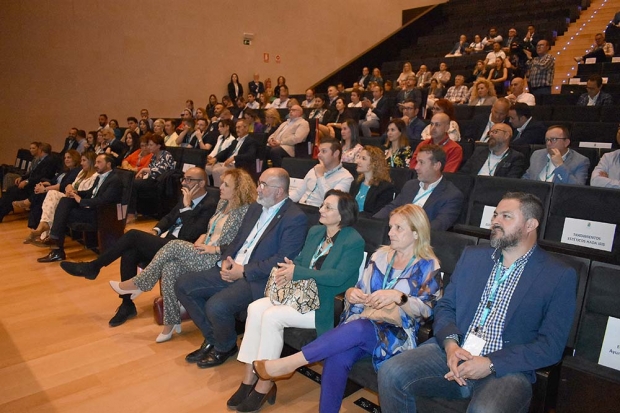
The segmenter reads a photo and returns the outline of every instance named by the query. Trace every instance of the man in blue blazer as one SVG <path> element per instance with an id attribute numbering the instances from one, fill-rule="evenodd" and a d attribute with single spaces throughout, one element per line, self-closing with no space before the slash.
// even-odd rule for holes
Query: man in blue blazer
<path id="1" fill-rule="evenodd" d="M 545 135 L 547 149 L 541 149 L 532 153 L 530 160 L 530 165 L 526 172 L 522 178 L 526 179 L 568 184 L 578 184 L 585 185 L 587 180 L 590 163 L 589 159 L 573 150 L 569 149 L 570 141 L 570 134 L 567 128 L 563 125 L 555 125 L 549 127 Z"/>
<path id="2" fill-rule="evenodd" d="M 527 411 L 532 394 L 531 383 L 535 382 L 535 370 L 556 363 L 561 359 L 574 318 L 577 276 L 574 270 L 549 255 L 536 244 L 538 226 L 543 214 L 542 204 L 536 196 L 524 193 L 507 193 L 497 207 L 492 220 L 491 245 L 467 248 L 463 253 L 442 298 L 435 308 L 434 337 L 415 349 L 404 352 L 384 363 L 379 372 L 379 392 L 383 412 L 416 412 L 416 397 L 429 397 L 465 399 L 471 398 L 469 411 L 506 412 Z"/>
<path id="3" fill-rule="evenodd" d="M 412 203 L 422 207 L 428 216 L 432 230 L 445 231 L 454 225 L 460 214 L 463 206 L 464 196 L 455 185 L 443 178 L 442 172 L 446 162 L 446 155 L 443 149 L 437 145 L 426 145 L 418 152 L 416 168 L 417 178 L 409 181 L 404 185 L 399 195 L 389 204 L 376 213 L 373 217 L 384 219 L 389 217 L 390 212 L 399 206 Z"/>
<path id="4" fill-rule="evenodd" d="M 307 233 L 307 216 L 288 198 L 289 178 L 287 171 L 280 168 L 268 168 L 259 178 L 257 203 L 251 205 L 234 240 L 228 245 L 221 246 L 222 256 L 221 269 L 217 267 L 204 271 L 187 273 L 179 278 L 175 286 L 176 295 L 206 339 L 201 347 L 187 356 L 186 361 L 197 364 L 202 368 L 214 367 L 223 363 L 237 352 L 235 324 L 235 315 L 245 310 L 252 301 L 263 297 L 268 277 L 272 268 L 278 263 L 284 262 L 284 257 L 295 258 L 301 250 Z"/>

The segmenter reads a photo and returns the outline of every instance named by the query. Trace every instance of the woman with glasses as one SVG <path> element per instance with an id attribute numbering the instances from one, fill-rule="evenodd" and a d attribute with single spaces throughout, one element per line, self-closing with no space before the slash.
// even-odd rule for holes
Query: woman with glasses
<path id="1" fill-rule="evenodd" d="M 276 385 L 270 380 L 261 380 L 254 374 L 252 363 L 257 360 L 266 359 L 276 359 L 280 356 L 283 345 L 283 331 L 285 327 L 316 329 L 318 336 L 334 327 L 334 297 L 356 283 L 363 258 L 364 240 L 352 226 L 356 223 L 358 215 L 357 203 L 349 194 L 338 190 L 329 190 L 320 209 L 320 223 L 309 230 L 303 249 L 294 261 L 286 258 L 283 263 L 279 263 L 274 275 L 276 284 L 281 286 L 294 280 L 314 279 L 317 283 L 320 306 L 317 310 L 301 314 L 293 308 L 285 305 L 275 305 L 268 296 L 255 301 L 249 305 L 245 331 L 238 355 L 238 360 L 245 364 L 245 372 L 240 386 L 227 403 L 228 409 L 235 409 L 239 412 L 257 412 L 267 400 L 273 405 L 276 395 Z"/>
<path id="2" fill-rule="evenodd" d="M 432 114 L 444 113 L 448 115 L 450 119 L 450 126 L 448 132 L 450 139 L 457 142 L 461 139 L 459 126 L 455 119 L 455 115 L 454 104 L 450 101 L 446 99 L 443 98 L 436 100 L 432 108 Z M 430 129 L 432 125 L 428 124 L 424 129 L 421 135 L 423 140 L 427 140 L 431 139 Z"/>
<path id="3" fill-rule="evenodd" d="M 129 280 L 121 282 L 110 281 L 111 287 L 119 294 L 132 294 L 132 299 L 145 291 L 150 291 L 160 279 L 164 303 L 164 328 L 161 334 L 156 338 L 156 342 L 161 343 L 171 339 L 173 332 L 181 333 L 181 320 L 179 304 L 174 291 L 174 284 L 179 276 L 189 271 L 200 271 L 211 268 L 221 259 L 220 252 L 220 246 L 229 244 L 234 238 L 249 207 L 256 199 L 256 188 L 252 178 L 247 172 L 241 169 L 236 168 L 225 171 L 222 176 L 222 183 L 220 187 L 220 199 L 215 213 L 209 222 L 206 232 L 194 243 L 181 240 L 173 240 L 160 249 L 148 266 L 138 275 Z"/>

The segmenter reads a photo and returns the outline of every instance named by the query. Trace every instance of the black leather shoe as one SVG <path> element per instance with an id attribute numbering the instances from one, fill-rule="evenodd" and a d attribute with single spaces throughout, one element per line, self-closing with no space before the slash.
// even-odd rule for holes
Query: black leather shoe
<path id="1" fill-rule="evenodd" d="M 123 302 L 118 308 L 115 316 L 110 319 L 109 323 L 110 327 L 116 327 L 121 325 L 126 322 L 130 318 L 137 316 L 137 311 L 135 306 L 133 302 L 129 303 Z"/>
<path id="2" fill-rule="evenodd" d="M 84 277 L 90 280 L 95 280 L 99 273 L 99 270 L 92 263 L 88 262 L 71 262 L 65 261 L 60 264 L 60 267 L 66 272 L 71 275 L 80 277 Z"/>
<path id="3" fill-rule="evenodd" d="M 200 348 L 188 354 L 185 359 L 187 363 L 196 363 L 205 358 L 212 349 L 213 351 L 213 345 L 208 343 L 205 339 L 200 347 Z"/>
<path id="4" fill-rule="evenodd" d="M 275 403 L 277 391 L 276 383 L 273 383 L 273 385 L 267 394 L 263 394 L 256 391 L 257 390 L 252 390 L 246 399 L 238 405 L 236 409 L 238 413 L 252 413 L 260 411 L 267 401 L 271 406 Z"/>
<path id="5" fill-rule="evenodd" d="M 230 357 L 237 353 L 238 348 L 236 344 L 232 349 L 226 352 L 222 352 L 218 351 L 214 348 L 207 354 L 205 358 L 197 362 L 198 368 L 208 368 L 218 366 L 222 364 Z"/>
<path id="6" fill-rule="evenodd" d="M 56 249 L 52 249 L 49 253 L 49 254 L 44 257 L 38 258 L 37 261 L 41 263 L 45 263 L 61 261 L 66 259 L 66 255 L 64 251 L 65 250 Z"/>
<path id="7" fill-rule="evenodd" d="M 237 390 L 230 398 L 227 402 L 227 407 L 232 410 L 236 410 L 237 406 L 241 404 L 249 395 L 255 387 L 255 384 L 251 385 L 241 383 L 240 387 Z"/>

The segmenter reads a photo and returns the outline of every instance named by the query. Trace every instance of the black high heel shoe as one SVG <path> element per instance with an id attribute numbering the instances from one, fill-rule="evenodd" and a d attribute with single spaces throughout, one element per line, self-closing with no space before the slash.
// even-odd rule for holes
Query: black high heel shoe
<path id="1" fill-rule="evenodd" d="M 254 413 L 260 411 L 267 401 L 272 406 L 276 400 L 277 388 L 274 382 L 273 385 L 267 394 L 258 393 L 254 388 L 250 393 L 246 399 L 237 406 L 237 413 Z"/>
<path id="2" fill-rule="evenodd" d="M 245 384 L 241 383 L 240 387 L 237 390 L 230 398 L 227 402 L 227 407 L 232 410 L 236 410 L 239 405 L 247 398 L 254 388 L 256 384 L 250 385 Z"/>

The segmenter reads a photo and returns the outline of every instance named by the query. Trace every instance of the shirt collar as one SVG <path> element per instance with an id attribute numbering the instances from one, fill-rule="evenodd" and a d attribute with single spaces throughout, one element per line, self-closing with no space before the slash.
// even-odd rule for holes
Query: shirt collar
<path id="1" fill-rule="evenodd" d="M 270 213 L 274 211 L 275 210 L 279 209 L 288 198 L 289 197 L 285 197 L 283 200 L 272 206 L 268 208 L 267 208 L 263 206 L 263 212 Z"/>
<path id="2" fill-rule="evenodd" d="M 428 190 L 434 190 L 439 184 L 443 178 L 443 175 L 441 175 L 438 180 L 428 185 L 427 191 Z M 424 183 L 423 182 L 419 182 L 419 185 L 422 190 L 424 189 L 423 187 Z"/>
<path id="3" fill-rule="evenodd" d="M 516 129 L 520 132 L 521 132 L 526 129 L 526 128 L 532 119 L 532 117 L 531 117 L 519 128 Z"/>

